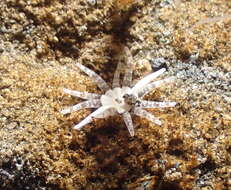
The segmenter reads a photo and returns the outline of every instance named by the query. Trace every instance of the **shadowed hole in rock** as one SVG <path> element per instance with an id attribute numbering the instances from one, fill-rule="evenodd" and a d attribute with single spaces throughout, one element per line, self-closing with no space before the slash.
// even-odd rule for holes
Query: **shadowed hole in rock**
<path id="1" fill-rule="evenodd" d="M 202 176 L 208 173 L 209 172 L 214 171 L 217 167 L 217 165 L 210 159 L 207 160 L 207 161 L 199 165 L 198 167 L 194 168 L 195 169 L 193 170 L 198 169 L 201 171 L 200 176 Z"/>
<path id="2" fill-rule="evenodd" d="M 16 189 L 21 190 L 28 189 L 26 190 L 40 189 L 44 188 L 45 189 L 54 189 L 59 190 L 60 188 L 56 185 L 47 183 L 46 180 L 45 176 L 41 176 L 43 175 L 39 173 L 39 171 L 31 169 L 33 168 L 32 162 L 26 161 L 21 158 L 17 156 L 13 156 L 13 157 L 9 159 L 9 161 L 3 163 L 0 167 L 0 189 L 3 190 L 14 190 Z"/>
<path id="3" fill-rule="evenodd" d="M 183 189 L 179 187 L 177 183 L 171 183 L 162 181 L 158 184 L 158 188 L 157 186 L 156 190 L 181 190 Z"/>
<path id="4" fill-rule="evenodd" d="M 183 141 L 180 139 L 173 139 L 169 141 L 169 146 L 167 152 L 168 154 L 178 156 L 183 156 L 185 153 L 183 147 Z"/>

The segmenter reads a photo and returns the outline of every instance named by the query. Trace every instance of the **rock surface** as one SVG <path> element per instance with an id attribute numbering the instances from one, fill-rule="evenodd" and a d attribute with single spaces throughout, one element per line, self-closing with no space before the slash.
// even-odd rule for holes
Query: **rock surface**
<path id="1" fill-rule="evenodd" d="M 168 190 L 231 189 L 231 1 L 223 0 L 194 1 L 178 0 L 98 0 L 93 1 L 87 0 L 5 0 L 0 2 L 0 190 L 31 189 L 69 190 L 84 189 L 107 189 Z M 58 112 L 66 106 L 81 101 L 63 94 L 62 89 L 67 88 L 84 91 L 101 93 L 95 84 L 75 67 L 74 63 L 79 62 L 96 71 L 110 84 L 119 58 L 125 45 L 131 50 L 136 68 L 133 76 L 138 79 L 149 72 L 164 67 L 168 69 L 165 76 L 176 76 L 176 83 L 163 86 L 146 97 L 151 100 L 169 100 L 179 102 L 175 108 L 160 110 L 149 110 L 165 123 L 160 127 L 146 120 L 135 117 L 136 133 L 134 138 L 130 137 L 125 126 L 120 117 L 113 117 L 103 120 L 98 119 L 79 132 L 71 128 L 89 114 L 89 110 L 81 110 L 64 117 Z"/>

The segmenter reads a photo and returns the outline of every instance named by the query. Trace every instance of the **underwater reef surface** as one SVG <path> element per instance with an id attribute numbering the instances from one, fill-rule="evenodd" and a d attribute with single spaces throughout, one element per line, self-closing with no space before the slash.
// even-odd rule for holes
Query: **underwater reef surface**
<path id="1" fill-rule="evenodd" d="M 100 0 L 96 1 L 84 0 L 5 0 L 0 2 L 0 190 L 44 189 L 55 190 L 97 189 L 168 190 L 203 190 L 214 189 L 229 190 L 231 186 L 231 20 L 231 1 L 223 0 L 198 0 L 194 1 L 178 0 Z M 90 92 L 101 93 L 95 84 L 74 65 L 79 62 L 98 73 L 110 84 L 117 64 L 125 47 L 129 48 L 133 57 L 135 68 L 133 78 L 138 79 L 163 67 L 168 69 L 164 77 L 176 76 L 175 82 L 156 89 L 146 96 L 146 100 L 163 101 L 174 101 L 178 103 L 176 107 L 165 109 L 152 109 L 148 110 L 163 121 L 161 127 L 139 117 L 134 117 L 135 137 L 130 137 L 125 125 L 119 116 L 95 120 L 80 131 L 71 128 L 92 112 L 88 108 L 63 116 L 59 111 L 66 106 L 76 104 L 82 100 L 63 94 L 63 88 Z"/>

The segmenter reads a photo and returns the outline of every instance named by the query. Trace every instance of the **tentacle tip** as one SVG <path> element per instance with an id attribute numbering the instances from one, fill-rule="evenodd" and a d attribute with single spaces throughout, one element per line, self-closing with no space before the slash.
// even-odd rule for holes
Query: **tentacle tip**
<path id="1" fill-rule="evenodd" d="M 63 92 L 66 93 L 68 93 L 70 90 L 66 88 L 63 88 Z"/>
<path id="2" fill-rule="evenodd" d="M 176 78 L 175 76 L 171 76 L 170 78 L 169 76 L 169 81 L 172 82 L 173 82 L 177 79 Z"/>
<path id="3" fill-rule="evenodd" d="M 69 113 L 69 111 L 68 111 L 64 109 L 65 110 L 62 110 L 59 112 L 63 115 L 65 115 Z"/>
<path id="4" fill-rule="evenodd" d="M 80 67 L 82 65 L 80 63 L 76 63 L 76 66 Z"/>
<path id="5" fill-rule="evenodd" d="M 171 102 L 170 106 L 173 107 L 174 107 L 179 103 L 175 102 Z"/>
<path id="6" fill-rule="evenodd" d="M 65 115 L 65 110 L 61 110 L 60 113 L 63 115 Z"/>
<path id="7" fill-rule="evenodd" d="M 156 120 L 155 123 L 156 124 L 160 126 L 162 125 L 162 122 L 160 120 Z"/>
<path id="8" fill-rule="evenodd" d="M 85 66 L 79 63 L 74 64 L 81 70 L 82 70 L 86 67 Z"/>
<path id="9" fill-rule="evenodd" d="M 162 68 L 157 71 L 160 71 L 165 72 L 166 70 L 166 68 Z"/>
<path id="10" fill-rule="evenodd" d="M 80 129 L 84 126 L 78 124 L 74 126 L 73 129 L 78 130 L 82 130 Z"/>
<path id="11" fill-rule="evenodd" d="M 135 135 L 134 131 L 132 132 L 129 131 L 131 137 L 134 137 Z"/>

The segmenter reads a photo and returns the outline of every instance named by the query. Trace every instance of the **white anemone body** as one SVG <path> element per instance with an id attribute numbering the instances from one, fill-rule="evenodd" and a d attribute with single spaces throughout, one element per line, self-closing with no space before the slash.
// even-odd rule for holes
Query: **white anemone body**
<path id="1" fill-rule="evenodd" d="M 116 88 L 108 90 L 105 94 L 100 97 L 102 98 L 100 98 L 102 106 L 110 106 L 114 109 L 115 109 L 117 113 L 121 114 L 125 112 L 130 110 L 131 109 L 131 105 L 129 105 L 125 102 L 124 95 L 126 94 L 130 94 L 131 90 L 131 88 L 127 87 L 121 87 L 123 88 L 116 87 Z"/>
<path id="2" fill-rule="evenodd" d="M 79 130 L 83 127 L 93 121 L 93 118 L 104 118 L 118 114 L 122 116 L 124 121 L 131 136 L 135 135 L 132 118 L 132 115 L 136 115 L 146 119 L 160 126 L 162 122 L 157 118 L 144 109 L 149 108 L 163 108 L 174 107 L 176 104 L 176 102 L 160 102 L 143 100 L 143 97 L 150 92 L 153 88 L 157 88 L 163 84 L 168 82 L 172 82 L 175 78 L 171 77 L 161 80 L 154 81 L 155 79 L 167 70 L 163 68 L 155 72 L 148 75 L 139 81 L 132 87 L 132 74 L 133 66 L 132 57 L 131 53 L 128 48 L 125 48 L 125 51 L 127 63 L 124 72 L 124 77 L 121 86 L 120 83 L 120 76 L 123 71 L 123 67 L 122 62 L 119 61 L 118 65 L 113 78 L 112 88 L 96 73 L 83 65 L 78 63 L 76 65 L 78 68 L 92 78 L 98 86 L 104 93 L 102 95 L 93 93 L 83 92 L 68 89 L 64 89 L 64 92 L 72 96 L 84 99 L 86 100 L 73 106 L 67 108 L 61 111 L 62 114 L 66 114 L 86 108 L 97 108 L 97 109 L 76 125 L 73 128 Z"/>

